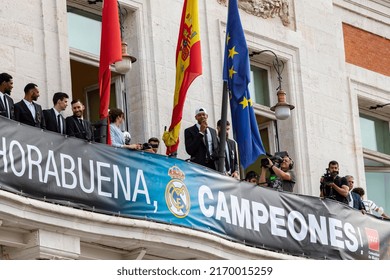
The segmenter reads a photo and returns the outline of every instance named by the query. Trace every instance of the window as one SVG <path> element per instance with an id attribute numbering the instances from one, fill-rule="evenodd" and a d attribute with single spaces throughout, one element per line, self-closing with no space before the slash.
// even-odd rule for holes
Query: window
<path id="1" fill-rule="evenodd" d="M 379 206 L 384 208 L 386 214 L 389 215 L 390 211 L 390 172 L 366 172 L 367 195 L 368 199 L 373 201 Z"/>
<path id="2" fill-rule="evenodd" d="M 95 14 L 84 11 L 74 8 L 68 6 L 68 14 L 67 12 L 68 20 L 69 46 L 72 48 L 99 56 L 100 54 L 101 27 L 101 17 Z"/>
<path id="3" fill-rule="evenodd" d="M 379 206 L 384 207 L 385 213 L 390 214 L 390 138 L 389 121 L 384 118 L 380 118 L 370 114 L 366 114 L 360 113 L 360 124 L 362 144 L 364 153 L 365 176 L 366 180 L 366 192 L 367 190 L 366 198 L 375 202 Z"/>
<path id="4" fill-rule="evenodd" d="M 80 99 L 85 105 L 86 109 L 84 113 L 84 117 L 93 123 L 99 121 L 99 107 L 98 72 L 101 38 L 101 7 L 97 5 L 81 5 L 73 1 L 68 1 L 67 13 L 68 27 L 68 38 L 70 50 L 70 62 L 72 85 L 72 99 Z M 111 83 L 110 108 L 117 107 L 123 108 L 121 93 L 124 86 L 120 81 L 117 73 L 111 72 Z"/>
<path id="5" fill-rule="evenodd" d="M 270 100 L 268 82 L 268 71 L 262 68 L 252 65 L 251 64 L 250 75 L 251 81 L 249 85 L 248 86 L 251 97 L 253 102 L 259 104 L 270 107 Z"/>
<path id="6" fill-rule="evenodd" d="M 390 155 L 390 151 L 389 122 L 372 117 L 361 114 L 360 117 L 360 124 L 362 133 L 361 138 L 362 136 L 362 141 L 363 147 L 371 150 Z"/>
<path id="7" fill-rule="evenodd" d="M 251 81 L 248 86 L 249 92 L 252 100 L 254 104 L 254 109 L 259 130 L 260 134 L 265 150 L 269 153 L 273 153 L 276 151 L 275 134 L 275 129 L 273 115 L 270 110 L 270 100 L 269 83 L 270 79 L 269 77 L 270 73 L 267 67 L 262 65 L 259 62 L 251 61 L 250 76 Z M 266 156 L 260 156 L 254 163 L 245 170 L 245 174 L 249 171 L 254 171 L 257 173 L 259 172 L 260 160 Z"/>

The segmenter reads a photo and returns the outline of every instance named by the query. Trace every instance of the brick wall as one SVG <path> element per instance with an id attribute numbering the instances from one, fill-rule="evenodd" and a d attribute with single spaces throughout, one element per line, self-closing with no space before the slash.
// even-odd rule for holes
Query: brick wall
<path id="1" fill-rule="evenodd" d="M 343 23 L 343 28 L 346 62 L 350 63 L 363 68 L 388 76 L 390 76 L 390 40 L 385 38 L 363 30 L 347 24 Z"/>

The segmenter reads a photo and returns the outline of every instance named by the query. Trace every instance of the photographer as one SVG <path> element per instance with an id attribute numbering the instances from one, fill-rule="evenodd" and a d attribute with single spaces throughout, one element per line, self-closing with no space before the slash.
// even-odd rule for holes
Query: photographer
<path id="1" fill-rule="evenodd" d="M 339 166 L 338 162 L 333 160 L 329 162 L 327 172 L 321 177 L 320 182 L 320 198 L 328 198 L 332 199 L 348 204 L 347 198 L 349 190 L 348 183 L 345 177 L 338 177 L 339 171 Z"/>
<path id="2" fill-rule="evenodd" d="M 261 172 L 259 182 L 259 186 L 267 186 L 273 188 L 277 190 L 281 190 L 289 192 L 292 192 L 296 181 L 295 174 L 292 170 L 294 163 L 293 161 L 286 152 L 282 152 L 283 157 L 278 157 L 276 156 L 270 159 L 271 158 L 264 159 L 264 162 L 262 162 Z M 271 173 L 266 180 L 266 175 L 268 169 Z"/>

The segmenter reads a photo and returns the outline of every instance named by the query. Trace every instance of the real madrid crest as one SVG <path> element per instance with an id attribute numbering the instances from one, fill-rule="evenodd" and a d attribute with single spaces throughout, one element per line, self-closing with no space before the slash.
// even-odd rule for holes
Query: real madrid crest
<path id="1" fill-rule="evenodd" d="M 172 179 L 166 186 L 165 197 L 166 203 L 170 212 L 174 215 L 179 218 L 184 218 L 188 215 L 190 208 L 190 198 L 188 190 L 183 181 L 185 177 L 185 175 L 177 166 L 173 166 L 169 169 L 168 174 Z"/>

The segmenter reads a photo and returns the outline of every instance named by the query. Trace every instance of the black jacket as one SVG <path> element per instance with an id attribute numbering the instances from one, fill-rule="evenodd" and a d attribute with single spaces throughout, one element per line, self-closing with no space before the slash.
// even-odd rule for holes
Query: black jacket
<path id="1" fill-rule="evenodd" d="M 14 102 L 12 98 L 6 94 L 4 94 L 4 98 L 6 98 L 7 99 L 8 111 L 10 114 L 9 118 L 12 119 L 14 119 L 15 118 L 14 113 Z M 1 98 L 0 99 L 0 115 L 6 117 L 6 115 L 7 111 Z"/>
<path id="2" fill-rule="evenodd" d="M 66 118 L 66 134 L 70 136 L 73 136 L 77 138 L 84 139 L 89 141 L 93 141 L 93 133 L 92 126 L 90 122 L 86 120 L 83 120 L 83 122 L 84 126 L 81 125 L 78 118 L 74 116 L 71 116 Z"/>
<path id="3" fill-rule="evenodd" d="M 234 140 L 230 139 L 226 139 L 228 146 L 228 158 L 229 156 L 228 162 L 226 158 L 225 161 L 225 168 L 226 168 L 228 173 L 232 175 L 235 171 L 239 172 L 239 170 L 237 144 Z"/>
<path id="4" fill-rule="evenodd" d="M 31 113 L 31 112 L 23 100 L 19 102 L 14 104 L 14 108 L 15 120 L 28 125 L 38 127 L 44 129 L 46 129 L 45 121 L 43 116 L 42 109 L 40 105 L 34 102 L 33 103 L 36 112 L 34 118 Z"/>
<path id="5" fill-rule="evenodd" d="M 54 109 L 52 108 L 53 109 L 43 110 L 43 115 L 45 120 L 46 128 L 47 130 L 55 132 L 61 133 L 60 128 L 59 126 L 58 128 L 58 122 Z M 65 119 L 61 114 L 61 117 L 63 121 L 64 130 L 66 133 L 66 123 Z"/>
<path id="6" fill-rule="evenodd" d="M 185 144 L 186 152 L 191 156 L 190 161 L 197 163 L 210 168 L 216 170 L 218 142 L 216 130 L 212 128 L 208 127 L 209 132 L 210 131 L 212 142 L 212 151 L 208 157 L 206 146 L 204 139 L 204 135 L 199 132 L 197 125 L 195 125 L 186 129 L 185 130 Z"/>

